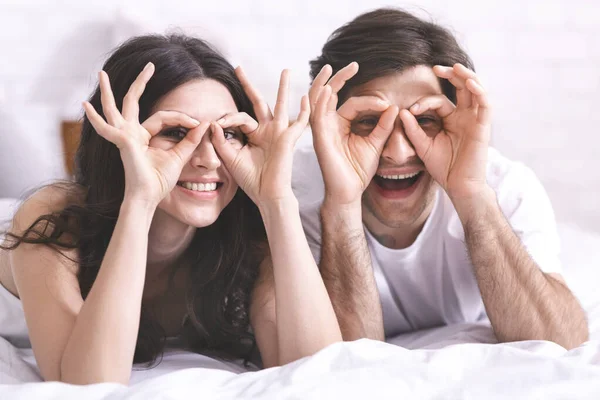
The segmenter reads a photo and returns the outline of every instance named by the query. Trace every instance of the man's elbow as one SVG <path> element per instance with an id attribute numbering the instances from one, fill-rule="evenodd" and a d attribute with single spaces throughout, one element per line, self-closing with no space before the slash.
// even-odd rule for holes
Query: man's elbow
<path id="1" fill-rule="evenodd" d="M 589 331 L 587 321 L 584 317 L 581 321 L 557 327 L 559 329 L 554 329 L 546 333 L 542 339 L 552 341 L 560 345 L 566 349 L 570 350 L 578 347 L 589 340 Z M 562 325 L 565 322 L 558 322 Z"/>
<path id="2" fill-rule="evenodd" d="M 583 321 L 566 325 L 560 321 L 561 326 L 547 327 L 544 329 L 540 329 L 533 331 L 523 332 L 511 334 L 504 334 L 496 333 L 497 338 L 500 343 L 513 342 L 529 340 L 542 340 L 554 342 L 568 350 L 578 347 L 589 340 L 589 332 L 587 322 L 584 317 Z"/>
<path id="3" fill-rule="evenodd" d="M 556 341 L 559 344 L 568 350 L 570 350 L 580 346 L 589 340 L 589 331 L 587 321 L 582 321 L 584 322 L 580 324 L 567 332 L 569 333 L 562 335 L 564 336 L 560 342 Z"/>

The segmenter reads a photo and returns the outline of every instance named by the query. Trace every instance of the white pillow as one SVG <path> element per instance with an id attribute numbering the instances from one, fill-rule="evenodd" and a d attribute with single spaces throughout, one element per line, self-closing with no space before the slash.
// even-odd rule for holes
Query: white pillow
<path id="1" fill-rule="evenodd" d="M 57 111 L 54 107 L 28 104 L 0 104 L 0 198 L 20 198 L 27 192 L 53 180 L 66 178 L 64 154 L 60 132 L 60 119 Z"/>
<path id="2" fill-rule="evenodd" d="M 4 231 L 4 230 L 8 228 L 13 215 L 16 211 L 17 206 L 19 202 L 18 200 L 9 198 L 0 198 L 0 232 Z M 1 232 L 0 234 L 1 239 Z"/>

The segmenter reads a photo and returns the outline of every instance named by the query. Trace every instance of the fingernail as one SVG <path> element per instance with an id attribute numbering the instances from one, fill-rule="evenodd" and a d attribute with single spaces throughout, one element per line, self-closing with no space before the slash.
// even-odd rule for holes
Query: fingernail
<path id="1" fill-rule="evenodd" d="M 193 118 L 191 118 L 192 123 L 196 124 L 194 125 L 199 125 L 200 123 L 201 122 Z"/>
<path id="2" fill-rule="evenodd" d="M 148 62 L 144 68 L 144 70 L 147 70 L 151 68 L 152 66 L 153 68 L 153 64 L 152 62 Z"/>
<path id="3" fill-rule="evenodd" d="M 416 112 L 418 111 L 420 107 L 418 103 L 410 107 L 411 112 Z"/>
<path id="4" fill-rule="evenodd" d="M 225 118 L 222 118 L 217 121 L 215 122 L 220 125 L 224 123 L 225 122 Z"/>

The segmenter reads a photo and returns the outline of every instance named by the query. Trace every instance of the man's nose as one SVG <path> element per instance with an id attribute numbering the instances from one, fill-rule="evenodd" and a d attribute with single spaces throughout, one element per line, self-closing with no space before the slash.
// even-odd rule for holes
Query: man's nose
<path id="1" fill-rule="evenodd" d="M 385 145 L 381 157 L 396 165 L 401 165 L 407 162 L 408 160 L 413 159 L 417 156 L 414 147 L 406 135 L 400 119 L 398 116 L 394 128 Z"/>

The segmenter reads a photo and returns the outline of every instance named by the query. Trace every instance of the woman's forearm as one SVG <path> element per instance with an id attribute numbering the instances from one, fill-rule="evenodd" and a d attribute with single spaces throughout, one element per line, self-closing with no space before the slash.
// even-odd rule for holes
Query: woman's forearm
<path id="1" fill-rule="evenodd" d="M 270 246 L 275 284 L 276 313 L 278 341 L 279 364 L 284 364 L 315 353 L 324 347 L 341 339 L 340 329 L 333 308 L 317 266 L 311 253 L 300 220 L 297 200 L 292 198 L 275 202 L 260 208 L 263 218 Z"/>
<path id="2" fill-rule="evenodd" d="M 130 377 L 138 333 L 147 258 L 148 232 L 155 207 L 127 198 L 122 204 L 116 226 L 95 281 L 84 303 L 78 316 L 61 361 L 61 381 L 70 383 L 81 384 L 104 382 L 118 382 L 127 384 Z"/>

